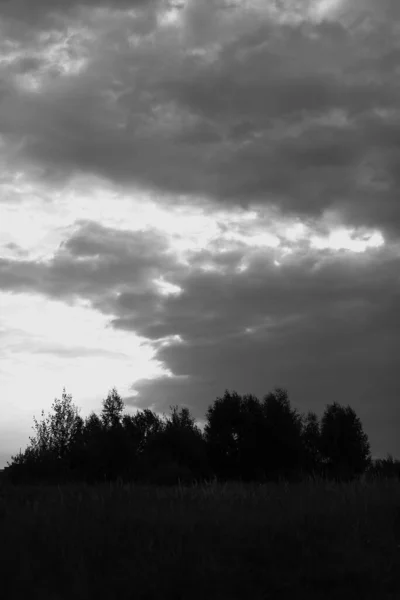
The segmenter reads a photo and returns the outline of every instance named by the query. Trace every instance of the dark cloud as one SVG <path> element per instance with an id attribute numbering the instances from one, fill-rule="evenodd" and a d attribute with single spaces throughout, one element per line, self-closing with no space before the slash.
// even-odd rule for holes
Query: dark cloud
<path id="1" fill-rule="evenodd" d="M 276 25 L 264 15 L 254 22 L 236 7 L 224 12 L 216 2 L 210 5 L 210 14 L 201 2 L 198 9 L 191 4 L 183 11 L 183 24 L 169 29 L 159 24 L 153 35 L 129 41 L 136 24 L 134 15 L 109 27 L 102 21 L 101 27 L 93 21 L 95 39 L 84 44 L 90 61 L 83 71 L 72 76 L 45 77 L 42 90 L 33 94 L 17 86 L 10 66 L 3 91 L 0 129 L 10 145 L 17 144 L 14 161 L 39 166 L 46 181 L 60 181 L 75 173 L 94 173 L 121 183 L 171 193 L 189 194 L 195 202 L 199 196 L 228 204 L 274 203 L 285 211 L 314 216 L 328 209 L 340 210 L 355 225 L 369 224 L 398 233 L 400 214 L 395 192 L 398 181 L 397 114 L 399 95 L 396 57 L 400 48 L 392 21 L 382 18 L 394 7 L 385 4 L 368 30 L 341 22 L 292 25 Z M 211 39 L 204 26 L 214 14 L 234 14 L 235 18 L 217 16 Z M 371 180 L 378 170 L 388 189 L 376 191 Z M 18 71 L 34 70 L 36 59 L 20 59 Z M 370 179 L 360 183 L 360 167 L 369 169 Z M 194 51 L 201 41 L 203 54 Z M 49 2 L 38 5 L 48 11 Z M 219 48 L 213 50 L 212 42 L 219 42 Z"/>
<path id="2" fill-rule="evenodd" d="M 159 350 L 158 356 L 181 380 L 144 381 L 133 386 L 140 393 L 139 402 L 142 407 L 150 403 L 166 411 L 170 404 L 187 404 L 198 418 L 204 417 L 208 405 L 227 388 L 261 396 L 276 385 L 288 387 L 293 404 L 301 411 L 314 410 L 320 415 L 326 404 L 336 401 L 353 406 L 360 417 L 377 453 L 387 453 L 387 439 L 391 439 L 396 453 L 400 452 L 394 433 L 399 424 L 397 402 L 399 389 L 395 375 L 399 367 L 400 346 L 397 331 L 400 324 L 398 313 L 399 292 L 392 285 L 397 263 L 393 262 L 392 268 L 379 276 L 373 265 L 358 272 L 354 264 L 353 277 L 342 267 L 343 285 L 334 268 L 321 269 L 312 277 L 308 268 L 299 266 L 297 279 L 266 277 L 257 291 L 243 278 L 230 288 L 222 276 L 219 289 L 203 284 L 203 294 L 199 293 L 200 283 L 192 293 L 200 296 L 190 312 L 192 297 L 187 297 L 186 312 L 181 319 L 174 313 L 170 331 L 183 334 L 183 343 L 174 343 Z M 205 306 L 214 305 L 214 319 L 207 319 L 207 311 L 200 327 L 198 311 L 203 299 Z M 253 327 L 252 331 L 244 333 L 244 327 Z M 139 400 L 133 397 L 131 401 L 135 406 Z"/>
<path id="3" fill-rule="evenodd" d="M 266 328 L 273 337 L 280 329 L 280 325 L 300 321 L 311 312 L 328 316 L 343 313 L 347 319 L 347 311 L 351 309 L 360 316 L 382 303 L 381 299 L 397 293 L 393 291 L 393 278 L 398 266 L 398 257 L 389 258 L 378 254 L 374 261 L 362 255 L 350 255 L 347 251 L 336 257 L 330 256 L 331 252 L 326 253 L 325 259 L 315 253 L 283 263 L 279 268 L 275 266 L 270 252 L 264 251 L 252 260 L 249 268 L 241 273 L 237 273 L 232 266 L 224 272 L 206 272 L 192 268 L 190 272 L 182 275 L 177 271 L 173 280 L 185 290 L 180 295 L 165 297 L 155 313 L 143 309 L 139 323 L 135 323 L 133 328 L 145 336 L 154 339 L 170 335 L 180 335 L 185 340 L 215 344 L 220 340 L 243 335 L 247 328 Z M 134 311 L 136 307 L 136 298 L 126 293 L 119 303 L 123 329 L 128 328 L 129 322 L 130 300 Z M 119 327 L 118 318 L 113 324 Z"/>
<path id="4" fill-rule="evenodd" d="M 29 0 L 0 0 L 0 16 L 3 18 L 14 18 L 21 21 L 39 22 L 43 17 L 70 13 L 78 8 L 107 8 L 115 10 L 119 10 L 133 9 L 147 7 L 152 4 L 156 4 L 159 0 L 37 0 L 33 3 Z"/>
<path id="5" fill-rule="evenodd" d="M 97 26 L 101 25 L 109 17 L 124 19 L 131 22 L 131 31 L 146 34 L 151 32 L 157 27 L 157 15 L 160 8 L 169 8 L 170 0 L 40 0 L 33 2 L 29 0 L 0 0 L 0 31 L 3 44 L 12 43 L 15 50 L 15 44 L 26 44 L 25 49 L 30 55 L 38 41 L 42 48 L 62 35 L 68 37 L 73 29 L 85 28 L 88 24 L 88 19 Z"/>
<path id="6" fill-rule="evenodd" d="M 36 291 L 54 298 L 69 300 L 81 297 L 90 299 L 103 305 L 106 313 L 109 300 L 108 293 L 112 296 L 119 288 L 128 286 L 132 293 L 137 294 L 139 301 L 144 292 L 157 296 L 153 280 L 175 268 L 176 262 L 168 252 L 169 247 L 165 238 L 160 234 L 151 231 L 137 232 L 118 232 L 90 222 L 81 222 L 77 230 L 60 248 L 53 259 L 46 261 L 39 261 L 0 259 L 0 289 L 6 291 L 10 290 L 19 293 Z"/>

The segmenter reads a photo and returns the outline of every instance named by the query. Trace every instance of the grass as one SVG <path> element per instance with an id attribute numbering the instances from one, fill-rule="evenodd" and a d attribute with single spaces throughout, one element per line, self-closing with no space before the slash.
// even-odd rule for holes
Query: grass
<path id="1" fill-rule="evenodd" d="M 253 600 L 305 598 L 309 600 L 359 598 L 366 600 L 382 600 L 400 598 L 400 485 L 396 480 L 377 483 L 329 485 L 321 483 L 254 485 L 234 484 L 199 486 L 195 488 L 103 485 L 96 486 L 70 485 L 59 487 L 4 487 L 0 501 L 0 524 L 1 596 L 4 600 L 31 597 L 43 600 L 135 599 L 208 600 L 249 599 Z"/>

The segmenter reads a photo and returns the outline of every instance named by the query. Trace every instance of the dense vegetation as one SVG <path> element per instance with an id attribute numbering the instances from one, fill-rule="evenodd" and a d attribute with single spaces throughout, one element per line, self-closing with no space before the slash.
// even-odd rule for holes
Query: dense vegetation
<path id="1" fill-rule="evenodd" d="M 400 596 L 400 488 L 397 481 L 382 482 L 320 483 L 315 482 L 251 484 L 233 482 L 204 484 L 193 487 L 176 486 L 168 487 L 110 483 L 93 486 L 85 484 L 70 484 L 57 486 L 8 486 L 0 503 L 0 560 L 3 565 L 1 587 L 4 600 L 32 597 L 47 600 L 135 599 L 144 600 L 255 600 L 274 599 L 341 600 L 359 598 L 366 600 L 397 600 Z"/>
<path id="2" fill-rule="evenodd" d="M 220 481 L 260 482 L 286 480 L 291 482 L 313 477 L 346 481 L 354 480 L 363 474 L 399 474 L 399 463 L 390 458 L 379 465 L 372 466 L 369 443 L 359 418 L 350 406 L 345 407 L 335 403 L 327 405 L 320 421 L 315 413 L 300 414 L 291 407 L 287 391 L 277 388 L 260 400 L 256 396 L 225 392 L 223 397 L 217 398 L 207 411 L 204 433 L 199 428 L 187 407 L 171 407 L 171 415 L 161 417 L 147 408 L 132 415 L 124 413 L 124 403 L 114 387 L 103 402 L 100 416 L 93 412 L 84 420 L 64 388 L 61 399 L 55 399 L 47 418 L 42 410 L 42 421 L 33 420 L 35 433 L 25 451 L 13 457 L 7 471 L 8 479 L 14 483 L 106 482 L 113 481 L 171 484 L 209 481 L 215 477 Z"/>

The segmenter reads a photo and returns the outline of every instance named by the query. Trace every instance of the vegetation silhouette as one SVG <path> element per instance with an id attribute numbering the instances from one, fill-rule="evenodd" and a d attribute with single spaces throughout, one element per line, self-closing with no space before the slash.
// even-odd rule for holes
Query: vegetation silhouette
<path id="1" fill-rule="evenodd" d="M 371 464 L 370 446 L 368 436 L 364 433 L 361 422 L 354 411 L 350 406 L 344 407 L 335 402 L 327 407 L 322 418 L 320 434 L 320 447 L 321 453 L 324 458 L 326 472 L 336 480 L 345 481 L 350 481 L 361 475 Z"/>
<path id="2" fill-rule="evenodd" d="M 291 406 L 287 390 L 278 388 L 264 396 L 262 400 L 251 394 L 241 396 L 236 392 L 227 390 L 208 407 L 204 432 L 201 431 L 187 407 L 170 406 L 170 415 L 160 416 L 148 409 L 142 410 L 133 415 L 124 413 L 124 403 L 114 386 L 103 401 L 100 416 L 93 412 L 83 420 L 64 387 L 61 399 L 54 399 L 52 411 L 39 422 L 34 418 L 34 435 L 26 449 L 12 458 L 7 468 L 7 478 L 13 483 L 40 483 L 85 482 L 91 484 L 114 481 L 137 482 L 160 485 L 190 485 L 211 480 L 253 482 L 281 481 L 298 482 L 312 477 L 338 481 L 350 481 L 365 474 L 365 478 L 399 476 L 399 463 L 391 458 L 376 465 L 372 463 L 368 438 L 356 413 L 350 406 L 344 407 L 336 402 L 326 406 L 320 422 L 315 412 L 300 414 Z"/>

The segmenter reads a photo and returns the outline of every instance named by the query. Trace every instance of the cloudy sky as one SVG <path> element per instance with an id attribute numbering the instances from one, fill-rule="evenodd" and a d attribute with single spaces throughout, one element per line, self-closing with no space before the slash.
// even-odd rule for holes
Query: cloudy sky
<path id="1" fill-rule="evenodd" d="M 399 369 L 400 163 L 400 2 L 394 0 L 13 0 L 0 1 L 0 467 L 28 441 L 33 422 L 66 388 L 84 416 L 101 408 L 101 401 L 115 385 L 131 412 L 147 406 L 162 414 L 172 404 L 188 405 L 197 419 L 203 418 L 208 405 L 227 388 L 262 396 L 276 386 L 288 388 L 293 407 L 321 415 L 327 403 L 350 404 L 361 418 L 374 456 L 400 455 Z"/>

